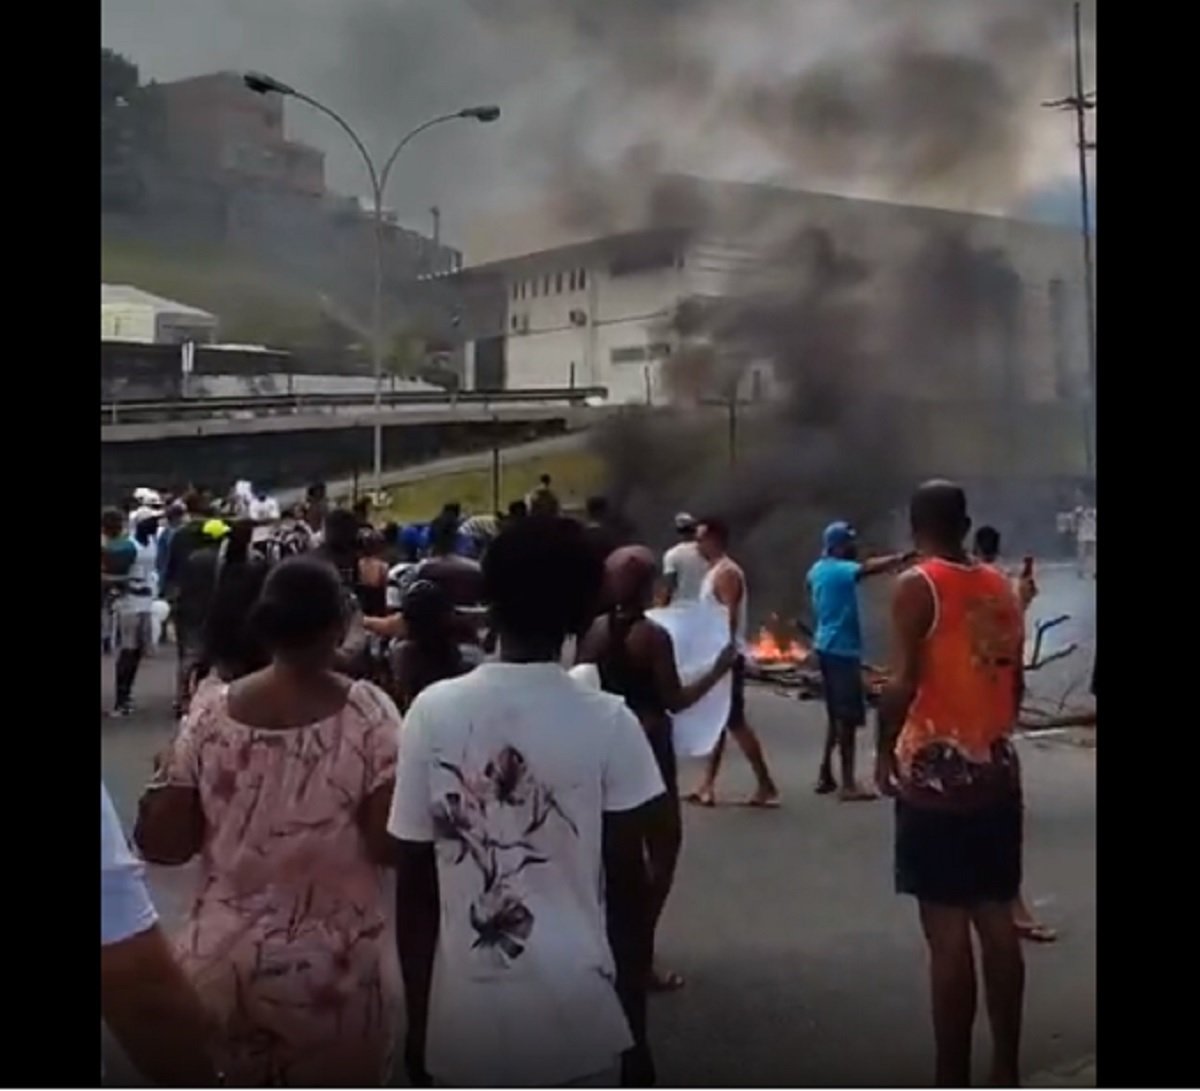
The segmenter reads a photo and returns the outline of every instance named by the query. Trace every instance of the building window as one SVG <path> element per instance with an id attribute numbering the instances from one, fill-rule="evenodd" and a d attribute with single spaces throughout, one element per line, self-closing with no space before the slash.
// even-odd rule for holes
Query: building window
<path id="1" fill-rule="evenodd" d="M 519 320 L 518 315 L 514 313 L 511 318 L 511 327 L 513 331 L 517 330 L 519 325 Z"/>
<path id="2" fill-rule="evenodd" d="M 531 294 L 533 298 L 537 298 L 538 294 L 538 281 L 536 278 L 531 281 Z"/>
<path id="3" fill-rule="evenodd" d="M 551 274 L 546 274 L 544 278 L 544 295 L 549 296 L 551 288 Z"/>
<path id="4" fill-rule="evenodd" d="M 647 346 L 646 352 L 649 359 L 661 359 L 667 357 L 671 354 L 672 348 L 669 343 L 653 343 Z"/>
<path id="5" fill-rule="evenodd" d="M 569 275 L 568 284 L 570 293 L 576 290 L 576 270 L 570 270 Z"/>
<path id="6" fill-rule="evenodd" d="M 645 361 L 647 357 L 647 351 L 645 346 L 630 346 L 630 347 L 611 349 L 610 358 L 612 364 L 624 364 L 639 363 Z"/>
<path id="7" fill-rule="evenodd" d="M 519 282 L 514 282 L 512 286 L 512 298 L 515 302 L 519 297 Z"/>
<path id="8" fill-rule="evenodd" d="M 585 270 L 581 268 L 578 272 L 578 286 L 580 290 L 584 289 L 586 286 L 586 275 Z"/>
<path id="9" fill-rule="evenodd" d="M 559 272 L 555 274 L 555 290 L 556 294 L 561 294 L 563 290 L 563 274 Z"/>

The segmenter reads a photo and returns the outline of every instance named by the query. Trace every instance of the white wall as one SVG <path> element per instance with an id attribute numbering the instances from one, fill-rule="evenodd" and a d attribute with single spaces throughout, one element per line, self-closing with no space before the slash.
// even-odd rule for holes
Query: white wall
<path id="1" fill-rule="evenodd" d="M 646 368 L 651 374 L 651 392 L 654 397 L 661 395 L 659 376 L 660 362 L 645 352 L 649 345 L 669 344 L 674 341 L 667 325 L 682 294 L 682 272 L 675 267 L 613 276 L 606 260 L 577 265 L 568 251 L 559 258 L 549 257 L 540 271 L 515 274 L 509 282 L 505 325 L 507 340 L 507 372 L 509 388 L 569 386 L 573 373 L 575 386 L 605 386 L 610 400 L 615 402 L 646 401 Z M 571 269 L 584 268 L 584 286 L 572 288 Z M 628 362 L 613 362 L 613 353 L 628 356 L 641 350 L 645 357 Z M 587 318 L 583 325 L 572 323 L 571 311 L 581 312 Z M 538 295 L 532 295 L 532 281 L 536 275 Z M 550 295 L 546 295 L 546 274 L 550 275 Z M 513 298 L 513 283 L 519 284 L 517 299 Z M 557 290 L 562 272 L 562 291 Z"/>
<path id="2" fill-rule="evenodd" d="M 965 217 L 961 214 L 804 194 L 776 194 L 778 208 L 766 215 L 746 218 L 733 211 L 690 247 L 679 267 L 612 277 L 607 259 L 580 257 L 596 247 L 566 246 L 539 259 L 512 258 L 505 321 L 508 387 L 562 387 L 570 383 L 573 363 L 575 385 L 605 385 L 613 402 L 645 401 L 647 368 L 654 399 L 662 399 L 661 360 L 612 361 L 612 353 L 675 340 L 666 328 L 678 302 L 691 295 L 720 296 L 788 283 L 795 270 L 763 259 L 777 249 L 779 240 L 802 226 L 827 230 L 841 253 L 860 258 L 876 269 L 901 268 L 936 236 L 963 237 L 976 249 L 1002 251 L 1022 282 L 1016 354 L 1023 397 L 1045 402 L 1082 387 L 1087 379 L 1079 240 L 1069 232 L 992 217 Z M 929 376 L 922 389 L 916 389 L 906 367 L 880 371 L 880 389 L 901 388 L 906 395 L 936 399 L 957 396 L 975 388 L 978 376 L 993 375 L 1005 366 L 998 344 L 981 345 L 953 376 Z M 879 340 L 875 359 L 889 360 L 887 300 L 903 307 L 904 293 L 884 275 L 865 282 L 884 307 L 872 306 L 879 328 L 863 331 L 864 338 Z M 1064 308 L 1061 333 L 1054 333 L 1049 285 L 1060 281 Z M 585 262 L 586 288 L 570 288 L 569 271 Z M 572 309 L 588 315 L 585 326 L 571 324 Z M 538 294 L 533 296 L 529 282 L 537 276 Z M 557 291 L 557 274 L 563 273 L 563 291 Z M 514 299 L 513 282 L 525 285 Z M 548 296 L 545 275 L 552 277 Z"/>
<path id="3" fill-rule="evenodd" d="M 143 306 L 124 304 L 101 304 L 101 340 L 110 340 L 141 343 L 153 343 L 155 339 L 155 327 L 156 315 L 153 308 Z"/>

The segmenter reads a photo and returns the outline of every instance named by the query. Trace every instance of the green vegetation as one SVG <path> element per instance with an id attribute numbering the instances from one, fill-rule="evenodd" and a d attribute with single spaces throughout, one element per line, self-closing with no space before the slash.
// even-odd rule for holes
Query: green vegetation
<path id="1" fill-rule="evenodd" d="M 535 487 L 541 474 L 548 473 L 552 476 L 554 489 L 563 505 L 570 508 L 581 508 L 587 497 L 601 490 L 605 476 L 603 462 L 589 449 L 577 449 L 530 457 L 511 459 L 501 452 L 500 508 L 505 509 L 512 500 L 522 498 Z M 404 523 L 425 521 L 435 515 L 446 502 L 458 500 L 467 514 L 491 513 L 493 509 L 491 467 L 437 475 L 409 484 L 391 487 L 388 491 L 392 501 L 382 517 Z"/>
<path id="2" fill-rule="evenodd" d="M 128 285 L 212 312 L 221 320 L 221 339 L 227 342 L 261 344 L 276 347 L 328 344 L 331 333 L 331 321 L 317 299 L 281 283 L 277 274 L 267 272 L 243 256 L 220 247 L 172 248 L 169 252 L 141 241 L 102 237 L 101 278 L 104 283 Z"/>

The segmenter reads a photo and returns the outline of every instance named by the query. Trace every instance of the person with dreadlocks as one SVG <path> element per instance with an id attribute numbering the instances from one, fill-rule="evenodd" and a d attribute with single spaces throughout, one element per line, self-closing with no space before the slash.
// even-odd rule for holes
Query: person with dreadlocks
<path id="1" fill-rule="evenodd" d="M 643 545 L 620 547 L 608 555 L 605 564 L 611 610 L 594 621 L 579 647 L 578 662 L 596 664 L 603 690 L 621 697 L 643 726 L 667 790 L 657 823 L 647 831 L 646 853 L 652 892 L 650 928 L 652 937 L 670 892 L 682 844 L 682 823 L 671 715 L 694 705 L 731 669 L 739 653 L 732 641 L 708 672 L 685 687 L 679 679 L 671 636 L 644 613 L 652 604 L 659 572 L 655 554 Z M 681 975 L 652 966 L 649 988 L 655 991 L 673 991 L 685 984 Z"/>

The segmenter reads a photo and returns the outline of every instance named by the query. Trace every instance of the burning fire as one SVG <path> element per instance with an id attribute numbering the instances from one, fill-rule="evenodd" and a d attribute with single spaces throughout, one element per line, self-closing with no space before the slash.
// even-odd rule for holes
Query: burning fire
<path id="1" fill-rule="evenodd" d="M 809 650 L 794 640 L 781 640 L 766 626 L 760 630 L 757 640 L 750 644 L 750 654 L 758 663 L 799 664 L 805 662 L 809 656 Z"/>

